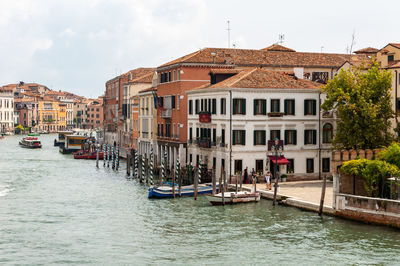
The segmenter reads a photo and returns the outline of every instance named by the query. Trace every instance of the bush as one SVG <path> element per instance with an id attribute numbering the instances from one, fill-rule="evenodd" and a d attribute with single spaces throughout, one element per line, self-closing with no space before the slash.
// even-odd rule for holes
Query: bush
<path id="1" fill-rule="evenodd" d="M 359 159 L 348 161 L 343 163 L 341 170 L 346 174 L 357 176 L 360 176 L 364 178 L 364 187 L 369 197 L 376 197 L 380 196 L 383 197 L 384 191 L 387 191 L 388 182 L 386 182 L 387 178 L 398 175 L 400 172 L 398 167 L 387 162 L 386 161 L 376 160 Z"/>
<path id="2" fill-rule="evenodd" d="M 378 153 L 377 158 L 380 160 L 382 160 L 394 165 L 396 165 L 400 170 L 400 145 L 397 143 L 393 142 L 390 146 L 384 149 L 380 152 Z"/>

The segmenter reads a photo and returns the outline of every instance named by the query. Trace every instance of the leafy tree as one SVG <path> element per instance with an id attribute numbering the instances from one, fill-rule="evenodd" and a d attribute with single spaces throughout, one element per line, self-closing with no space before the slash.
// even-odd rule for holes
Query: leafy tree
<path id="1" fill-rule="evenodd" d="M 324 111 L 332 110 L 336 111 L 338 116 L 337 129 L 333 142 L 334 148 L 355 149 L 371 149 L 389 145 L 393 139 L 393 135 L 390 131 L 391 127 L 390 119 L 394 118 L 394 113 L 391 103 L 391 76 L 390 72 L 380 69 L 378 64 L 372 61 L 367 71 L 365 71 L 365 65 L 347 70 L 343 70 L 336 76 L 328 82 L 322 91 L 327 94 L 325 102 L 321 106 Z"/>
<path id="2" fill-rule="evenodd" d="M 397 143 L 393 142 L 391 145 L 381 151 L 377 154 L 377 159 L 385 161 L 396 166 L 400 169 L 400 147 L 399 143 Z"/>
<path id="3" fill-rule="evenodd" d="M 394 175 L 398 175 L 400 172 L 398 167 L 389 163 L 385 161 L 377 160 L 360 159 L 348 161 L 343 163 L 341 170 L 346 174 L 357 176 L 361 176 L 364 180 L 364 187 L 369 197 L 384 197 L 384 192 L 389 184 L 385 182 L 389 177 Z"/>

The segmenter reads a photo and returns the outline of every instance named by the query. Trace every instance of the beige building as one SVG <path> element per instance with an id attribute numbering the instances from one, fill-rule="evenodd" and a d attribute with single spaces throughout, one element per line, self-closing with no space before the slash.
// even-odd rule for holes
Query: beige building
<path id="1" fill-rule="evenodd" d="M 138 148 L 139 154 L 146 154 L 148 158 L 150 152 L 152 146 L 153 148 L 153 153 L 157 154 L 156 150 L 157 122 L 157 110 L 155 105 L 156 89 L 154 88 L 150 88 L 143 90 L 138 93 L 139 105 L 139 110 L 138 115 L 139 121 Z"/>

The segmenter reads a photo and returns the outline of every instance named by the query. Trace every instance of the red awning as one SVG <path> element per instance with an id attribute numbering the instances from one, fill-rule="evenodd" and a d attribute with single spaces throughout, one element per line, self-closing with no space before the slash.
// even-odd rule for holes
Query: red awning
<path id="1" fill-rule="evenodd" d="M 283 156 L 278 156 L 278 165 L 285 165 L 289 164 L 289 161 Z M 271 161 L 275 164 L 276 162 L 276 156 L 268 156 Z"/>

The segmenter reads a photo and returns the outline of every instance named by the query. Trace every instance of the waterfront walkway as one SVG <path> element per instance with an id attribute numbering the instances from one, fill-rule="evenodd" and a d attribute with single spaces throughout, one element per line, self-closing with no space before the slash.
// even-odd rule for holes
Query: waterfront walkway
<path id="1" fill-rule="evenodd" d="M 318 211 L 320 202 L 323 180 L 314 180 L 312 181 L 308 181 L 286 182 L 279 183 L 279 189 L 277 195 L 278 200 L 283 200 L 282 202 L 285 204 L 296 207 L 313 211 Z M 329 214 L 333 213 L 332 203 L 333 197 L 333 190 L 331 181 L 327 181 L 324 203 L 324 213 Z M 257 191 L 260 192 L 263 198 L 272 199 L 273 197 L 273 190 L 266 190 L 265 184 L 257 184 Z M 252 186 L 251 184 L 243 184 L 243 188 L 246 190 L 250 190 Z"/>

